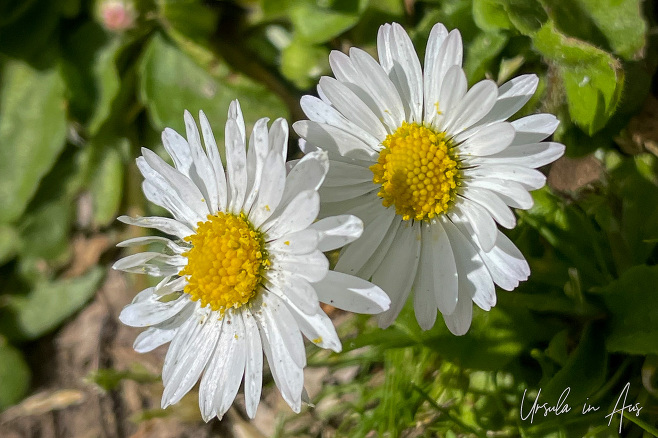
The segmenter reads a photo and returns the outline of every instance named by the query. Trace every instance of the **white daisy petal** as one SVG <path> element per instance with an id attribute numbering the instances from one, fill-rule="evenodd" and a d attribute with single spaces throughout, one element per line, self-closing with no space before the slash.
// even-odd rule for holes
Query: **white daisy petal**
<path id="1" fill-rule="evenodd" d="M 171 341 L 176 333 L 175 329 L 168 330 L 151 327 L 138 335 L 134 342 L 133 347 L 137 353 L 147 353 L 162 345 Z"/>
<path id="2" fill-rule="evenodd" d="M 388 309 L 390 305 L 390 299 L 381 289 L 371 283 L 356 277 L 338 272 L 329 271 L 323 280 L 314 284 L 319 300 L 338 308 L 355 312 L 369 314 L 375 314 L 380 313 Z"/>
<path id="3" fill-rule="evenodd" d="M 279 271 L 268 276 L 267 289 L 272 293 L 283 299 L 287 298 L 288 303 L 307 315 L 312 315 L 318 312 L 319 306 L 318 297 L 314 286 L 307 280 L 301 276 Z"/>
<path id="4" fill-rule="evenodd" d="M 485 251 L 489 251 L 494 247 L 497 230 L 495 223 L 491 216 L 486 209 L 478 204 L 462 198 L 458 200 L 455 206 L 455 212 L 450 215 L 451 219 L 455 216 L 458 216 L 467 222 L 471 224 L 475 232 L 476 237 L 479 243 Z"/>
<path id="5" fill-rule="evenodd" d="M 348 87 L 337 80 L 329 77 L 322 77 L 320 80 L 320 85 L 326 96 L 332 103 L 333 107 L 337 109 L 344 117 L 355 124 L 368 133 L 376 138 L 385 138 L 387 134 L 386 130 L 379 119 L 370 109 L 366 104 L 361 101 L 355 93 L 351 91 Z"/>
<path id="6" fill-rule="evenodd" d="M 420 225 L 403 224 L 398 231 L 391 247 L 378 268 L 373 275 L 372 282 L 380 287 L 389 294 L 391 301 L 390 309 L 380 315 L 378 323 L 381 328 L 386 328 L 395 320 L 405 303 L 416 275 L 420 253 Z"/>
<path id="7" fill-rule="evenodd" d="M 229 198 L 228 210 L 234 213 L 240 213 L 245 198 L 247 179 L 246 156 L 245 145 L 240 133 L 237 122 L 233 119 L 228 119 L 226 123 L 225 137 L 228 185 L 228 200 Z"/>
<path id="8" fill-rule="evenodd" d="M 236 124 L 238 128 L 243 144 L 246 144 L 246 135 L 245 124 L 242 112 L 241 107 L 237 99 L 230 102 L 228 113 L 228 119 L 232 119 L 236 121 Z"/>
<path id="9" fill-rule="evenodd" d="M 463 141 L 459 146 L 460 154 L 465 155 L 485 156 L 495 154 L 504 150 L 511 144 L 516 134 L 514 127 L 510 123 L 504 122 L 492 124 L 479 130 L 471 136 Z M 460 141 L 459 136 L 457 136 L 456 141 Z"/>
<path id="10" fill-rule="evenodd" d="M 382 213 L 370 223 L 365 225 L 359 244 L 351 245 L 345 248 L 338 261 L 335 270 L 344 273 L 356 275 L 365 264 L 373 255 L 387 234 L 386 232 L 390 227 L 395 218 L 395 214 Z"/>
<path id="11" fill-rule="evenodd" d="M 483 261 L 479 255 L 476 246 L 472 244 L 467 232 L 466 234 L 459 230 L 457 226 L 448 220 L 443 220 L 443 226 L 446 231 L 453 247 L 458 274 L 461 277 L 459 283 L 459 300 L 461 297 L 463 288 L 466 295 L 471 297 L 474 303 L 484 310 L 488 310 L 496 304 L 496 299 L 494 283 Z"/>
<path id="12" fill-rule="evenodd" d="M 379 63 L 387 74 L 389 74 L 393 68 L 393 61 L 390 42 L 390 37 L 392 29 L 392 24 L 386 23 L 380 26 L 377 37 L 377 47 Z"/>
<path id="13" fill-rule="evenodd" d="M 277 151 L 280 155 L 284 163 L 287 158 L 287 151 L 289 132 L 288 124 L 286 120 L 282 118 L 278 118 L 273 123 L 270 129 L 268 140 L 271 150 Z"/>
<path id="14" fill-rule="evenodd" d="M 353 133 L 358 138 L 373 149 L 377 148 L 380 142 L 376 137 L 367 130 L 363 129 L 348 119 L 340 113 L 332 106 L 322 100 L 310 95 L 304 95 L 300 101 L 300 105 L 303 111 L 312 119 L 318 122 L 334 126 L 344 131 Z M 372 113 L 372 111 L 368 105 L 369 112 Z"/>
<path id="15" fill-rule="evenodd" d="M 325 182 L 323 187 L 339 187 L 366 182 L 372 182 L 373 175 L 371 170 L 365 167 L 356 164 L 334 161 L 329 168 Z"/>
<path id="16" fill-rule="evenodd" d="M 507 164 L 489 164 L 482 165 L 469 169 L 465 172 L 468 176 L 474 179 L 481 178 L 488 178 L 513 181 L 522 185 L 528 190 L 533 190 L 538 189 L 544 186 L 546 182 L 546 176 L 539 171 L 534 169 L 519 165 Z"/>
<path id="17" fill-rule="evenodd" d="M 287 355 L 283 351 L 284 348 L 297 367 L 302 368 L 306 365 L 306 359 L 302 336 L 296 324 L 292 315 L 283 301 L 273 294 L 268 294 L 263 297 L 263 304 L 260 309 L 252 312 L 261 329 L 261 335 L 267 338 L 275 357 Z"/>
<path id="18" fill-rule="evenodd" d="M 405 117 L 403 104 L 395 86 L 381 67 L 368 53 L 360 49 L 354 47 L 350 49 L 350 57 L 356 70 L 362 78 L 367 79 L 364 84 L 375 101 L 383 114 L 385 123 L 390 127 L 395 127 L 400 126 Z"/>
<path id="19" fill-rule="evenodd" d="M 323 146 L 322 148 L 331 154 L 340 155 L 350 158 L 362 160 L 372 160 L 377 152 L 357 137 L 330 125 L 308 121 L 298 121 L 293 124 L 293 128 L 301 137 L 313 137 L 316 143 Z"/>
<path id="20" fill-rule="evenodd" d="M 505 228 L 512 229 L 516 224 L 516 219 L 513 212 L 510 209 L 495 193 L 485 189 L 473 187 L 469 187 L 460 191 L 460 195 L 476 203 L 485 208 L 495 221 Z"/>
<path id="21" fill-rule="evenodd" d="M 257 310 L 252 313 L 258 323 L 263 349 L 275 381 L 281 392 L 283 398 L 288 404 L 294 412 L 298 413 L 301 408 L 301 395 L 303 388 L 303 373 L 302 368 L 297 365 L 286 348 L 282 344 L 273 342 L 267 335 Z"/>
<path id="22" fill-rule="evenodd" d="M 172 373 L 165 387 L 162 399 L 163 408 L 169 405 L 177 403 L 195 385 L 215 350 L 215 346 L 219 337 L 219 332 L 216 327 L 222 323 L 218 323 L 218 318 L 212 315 L 199 324 L 200 328 L 191 341 L 188 347 L 188 351 L 193 350 L 194 354 L 185 355 L 179 358 L 176 364 L 172 369 Z"/>
<path id="23" fill-rule="evenodd" d="M 343 201 L 361 196 L 365 194 L 377 191 L 377 187 L 370 181 L 366 181 L 361 183 L 342 186 L 323 186 L 319 191 L 320 196 L 324 202 L 338 202 Z"/>
<path id="24" fill-rule="evenodd" d="M 446 73 L 444 82 L 451 86 L 442 87 L 437 101 L 434 107 L 434 113 L 430 118 L 434 127 L 439 128 L 445 118 L 446 114 L 450 114 L 450 111 L 454 109 L 463 99 L 467 91 L 467 79 L 465 73 L 459 65 L 452 65 Z"/>
<path id="25" fill-rule="evenodd" d="M 240 386 L 245 368 L 247 358 L 245 329 L 243 321 L 238 311 L 230 321 L 233 323 L 228 325 L 229 321 L 225 321 L 221 336 L 227 335 L 232 348 L 235 353 L 230 355 L 228 366 L 225 368 L 226 372 L 226 376 L 223 380 L 220 375 L 220 384 L 224 383 L 215 394 L 214 402 L 215 406 L 215 415 L 221 420 L 225 413 L 231 406 Z M 223 351 L 217 349 L 215 354 L 228 354 Z"/>
<path id="26" fill-rule="evenodd" d="M 192 228 L 196 228 L 197 223 L 203 220 L 203 217 L 186 204 L 177 193 L 156 186 L 146 179 L 142 184 L 142 189 L 146 198 L 151 202 L 169 211 L 176 220 Z"/>
<path id="27" fill-rule="evenodd" d="M 215 178 L 217 190 L 216 196 L 217 208 L 220 212 L 226 210 L 227 206 L 227 185 L 225 172 L 221 158 L 211 126 L 204 112 L 200 110 L 199 117 L 203 138 L 207 154 L 215 174 Z"/>
<path id="28" fill-rule="evenodd" d="M 252 133 L 249 139 L 249 147 L 247 151 L 247 185 L 248 189 L 246 198 L 242 210 L 249 211 L 258 195 L 261 187 L 261 180 L 267 157 L 269 152 L 268 133 L 267 124 L 269 118 L 261 118 L 254 125 Z"/>
<path id="29" fill-rule="evenodd" d="M 187 176 L 195 183 L 202 193 L 209 207 L 210 211 L 216 211 L 218 207 L 217 198 L 218 187 L 213 167 L 201 144 L 201 140 L 197 126 L 191 114 L 186 110 L 184 114 L 184 118 L 186 129 L 186 133 L 193 161 L 193 166 L 190 170 Z"/>
<path id="30" fill-rule="evenodd" d="M 266 164 L 267 172 L 263 172 L 260 189 L 257 197 L 249 213 L 249 217 L 254 225 L 259 227 L 272 215 L 279 205 L 283 194 L 286 182 L 285 168 L 279 154 L 275 151 L 270 151 L 266 160 Z"/>
<path id="31" fill-rule="evenodd" d="M 540 143 L 528 144 L 520 146 L 511 146 L 499 153 L 487 157 L 468 159 L 471 164 L 512 164 L 535 168 L 551 163 L 564 154 L 565 146 L 559 143 L 549 142 L 544 142 Z"/>
<path id="32" fill-rule="evenodd" d="M 403 103 L 410 110 L 406 117 L 408 121 L 421 123 L 423 120 L 423 80 L 421 66 L 410 38 L 404 30 L 399 24 L 393 23 L 389 37 L 393 68 L 396 80 L 394 82 L 398 91 L 403 98 Z"/>
<path id="33" fill-rule="evenodd" d="M 552 135 L 559 125 L 559 121 L 553 114 L 535 114 L 513 121 L 512 125 L 516 131 L 516 136 L 511 145 L 522 145 L 540 142 L 549 136 Z"/>
<path id="34" fill-rule="evenodd" d="M 415 280 L 414 279 L 413 292 L 414 297 L 413 302 L 415 315 L 419 325 L 424 330 L 428 330 L 434 326 L 436 319 L 438 306 L 434 292 L 434 284 L 432 272 L 434 267 L 430 265 L 431 258 L 427 257 L 426 250 L 431 251 L 431 248 L 426 248 L 423 242 L 421 245 L 421 254 Z"/>
<path id="35" fill-rule="evenodd" d="M 380 108 L 368 91 L 363 82 L 363 79 L 355 67 L 351 59 L 345 54 L 334 49 L 330 54 L 329 59 L 330 66 L 336 78 L 357 94 L 362 101 L 381 119 L 383 115 Z M 318 95 L 325 103 L 331 105 L 330 101 L 323 92 L 321 87 L 317 85 Z"/>
<path id="36" fill-rule="evenodd" d="M 495 122 L 505 120 L 522 108 L 528 101 L 536 91 L 539 81 L 537 76 L 533 74 L 527 74 L 512 79 L 504 84 L 500 87 L 497 100 L 488 115 L 481 120 L 482 125 Z"/>
<path id="37" fill-rule="evenodd" d="M 317 249 L 324 252 L 330 251 L 339 248 L 352 242 L 361 236 L 364 228 L 363 223 L 358 217 L 351 215 L 342 215 L 325 218 L 314 223 L 309 228 L 318 231 L 318 240 Z"/>
<path id="38" fill-rule="evenodd" d="M 120 321 L 125 324 L 134 327 L 144 327 L 157 324 L 169 319 L 179 313 L 189 303 L 189 299 L 186 295 L 183 295 L 174 301 L 163 302 L 159 301 L 156 296 L 151 296 L 147 300 L 127 305 L 122 311 L 119 316 Z"/>
<path id="39" fill-rule="evenodd" d="M 489 178 L 479 178 L 468 181 L 464 188 L 472 187 L 476 187 L 489 190 L 495 193 L 508 205 L 515 208 L 528 209 L 532 207 L 534 201 L 529 193 L 521 184 L 508 180 Z"/>
<path id="40" fill-rule="evenodd" d="M 248 416 L 253 419 L 255 417 L 257 408 L 260 398 L 262 387 L 262 379 L 263 357 L 260 335 L 256 321 L 249 309 L 245 309 L 242 313 L 243 320 L 245 328 L 245 339 L 247 350 L 246 364 L 244 377 L 245 377 L 244 389 L 245 393 L 245 403 Z"/>
<path id="41" fill-rule="evenodd" d="M 458 283 L 459 279 L 456 266 L 455 257 L 449 239 L 441 221 L 435 220 L 428 224 L 424 224 L 422 231 L 421 254 L 421 260 L 418 265 L 423 264 L 431 271 L 426 275 L 430 278 L 431 284 L 426 287 L 430 287 L 439 311 L 443 314 L 451 314 L 456 309 L 458 294 Z"/>
<path id="42" fill-rule="evenodd" d="M 268 248 L 270 252 L 276 252 L 282 254 L 288 253 L 298 255 L 303 254 L 307 254 L 318 248 L 319 238 L 319 234 L 316 230 L 308 228 L 295 232 L 287 234 L 271 242 L 270 243 Z"/>
<path id="43" fill-rule="evenodd" d="M 335 352 L 340 352 L 342 348 L 340 341 L 330 318 L 326 315 L 322 309 L 319 309 L 317 313 L 309 316 L 298 310 L 297 308 L 291 307 L 291 311 L 297 322 L 304 336 L 316 345 L 322 348 L 330 349 Z"/>
<path id="44" fill-rule="evenodd" d="M 460 103 L 446 116 L 444 121 L 445 125 L 444 130 L 452 134 L 457 134 L 467 129 L 477 122 L 485 115 L 489 112 L 495 103 L 498 95 L 498 89 L 494 81 L 488 80 L 484 80 L 475 84 L 466 94 Z"/>
<path id="45" fill-rule="evenodd" d="M 311 282 L 316 282 L 321 280 L 325 277 L 329 267 L 329 262 L 322 252 L 317 250 L 311 253 L 302 255 L 294 255 L 288 254 L 284 255 L 272 254 L 272 269 L 289 272 L 297 275 Z"/>
<path id="46" fill-rule="evenodd" d="M 128 225 L 132 225 L 141 227 L 152 228 L 167 234 L 175 236 L 182 239 L 190 235 L 195 234 L 193 230 L 181 222 L 169 218 L 155 217 L 131 217 L 123 215 L 116 219 Z"/>
<path id="47" fill-rule="evenodd" d="M 327 154 L 323 151 L 316 151 L 307 154 L 291 169 L 285 180 L 285 188 L 281 200 L 281 205 L 285 205 L 301 192 L 305 190 L 318 190 L 322 184 L 327 173 L 329 165 Z"/>
<path id="48" fill-rule="evenodd" d="M 319 194 L 315 191 L 307 190 L 301 192 L 291 200 L 281 212 L 280 214 L 275 217 L 268 219 L 263 225 L 262 229 L 267 232 L 268 238 L 271 240 L 276 239 L 287 233 L 298 231 L 307 228 L 316 218 L 319 211 Z"/>
<path id="49" fill-rule="evenodd" d="M 424 69 L 424 82 L 423 86 L 424 92 L 424 119 L 428 124 L 433 125 L 433 119 L 437 112 L 439 104 L 439 92 L 443 78 L 441 74 L 442 67 L 439 52 L 444 42 L 448 35 L 448 31 L 443 24 L 438 23 L 433 26 L 429 36 L 425 54 Z"/>
<path id="50" fill-rule="evenodd" d="M 404 222 L 398 217 L 394 216 L 392 221 L 389 226 L 388 230 L 385 231 L 383 236 L 379 237 L 379 244 L 373 254 L 369 257 L 358 271 L 356 275 L 365 279 L 371 279 L 377 269 L 378 269 L 384 258 L 389 251 L 400 227 L 404 226 Z M 339 270 L 337 265 L 335 270 Z"/>
<path id="51" fill-rule="evenodd" d="M 180 254 L 186 251 L 189 248 L 180 246 L 176 243 L 166 238 L 158 236 L 143 236 L 126 240 L 121 242 L 116 245 L 118 247 L 126 247 L 143 246 L 153 244 L 163 244 L 172 251 L 177 254 Z"/>

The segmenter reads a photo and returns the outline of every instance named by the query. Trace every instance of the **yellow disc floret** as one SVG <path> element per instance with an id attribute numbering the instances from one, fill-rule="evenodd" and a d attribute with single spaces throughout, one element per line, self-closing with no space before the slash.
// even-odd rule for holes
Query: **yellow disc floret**
<path id="1" fill-rule="evenodd" d="M 192 244 L 192 248 L 183 254 L 188 260 L 188 264 L 179 272 L 179 276 L 187 276 L 188 282 L 184 290 L 195 301 L 200 301 L 202 306 L 210 306 L 213 310 L 223 312 L 230 308 L 239 308 L 248 302 L 256 293 L 263 279 L 264 272 L 270 264 L 265 248 L 264 236 L 251 225 L 245 214 L 236 215 L 219 212 L 214 215 L 209 215 L 207 222 L 199 222 L 196 233 L 184 239 Z"/>
<path id="2" fill-rule="evenodd" d="M 397 213 L 405 220 L 413 219 L 418 220 L 429 219 L 448 210 L 454 200 L 459 168 L 457 160 L 451 155 L 450 144 L 444 132 L 438 133 L 420 124 L 404 122 L 393 134 L 389 134 L 382 143 L 384 147 L 379 156 L 378 162 L 369 168 L 374 173 L 373 182 L 382 185 L 378 194 L 385 208 L 394 205 Z"/>

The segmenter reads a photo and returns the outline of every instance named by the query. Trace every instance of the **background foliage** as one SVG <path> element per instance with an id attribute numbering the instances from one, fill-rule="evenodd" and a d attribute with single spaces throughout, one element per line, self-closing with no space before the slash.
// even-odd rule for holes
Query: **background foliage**
<path id="1" fill-rule="evenodd" d="M 310 366 L 352 370 L 351 378 L 342 384 L 325 385 L 316 400 L 320 423 L 332 426 L 339 435 L 440 436 L 617 436 L 618 415 L 609 428 L 602 412 L 610 412 L 626 382 L 631 382 L 628 403 L 642 403 L 641 415 L 624 417 L 625 436 L 658 434 L 658 182 L 658 102 L 656 96 L 657 37 L 655 3 L 638 0 L 270 0 L 98 0 L 0 2 L 0 368 L 0 410 L 20 401 L 31 389 L 30 374 L 38 364 L 28 364 L 24 355 L 31 343 L 58 328 L 94 295 L 117 251 L 106 245 L 94 258 L 80 249 L 100 235 L 113 244 L 129 233 L 114 220 L 119 213 L 160 214 L 140 193 L 141 179 L 133 164 L 141 146 L 163 153 L 158 134 L 167 126 L 183 132 L 183 110 L 205 110 L 221 143 L 229 100 L 239 98 L 248 122 L 261 117 L 300 119 L 299 96 L 313 92 L 319 76 L 329 74 L 328 53 L 355 45 L 374 52 L 378 26 L 394 20 L 406 26 L 421 56 L 430 30 L 437 21 L 461 31 L 465 45 L 465 67 L 470 85 L 488 76 L 501 83 L 518 74 L 530 72 L 540 75 L 539 91 L 518 116 L 540 111 L 555 113 L 562 122 L 554 139 L 565 144 L 569 158 L 552 167 L 550 187 L 534 192 L 535 206 L 527 212 L 519 211 L 519 226 L 509 234 L 530 261 L 533 275 L 514 292 L 498 291 L 499 303 L 490 313 L 476 312 L 472 329 L 464 338 L 451 336 L 441 321 L 431 331 L 421 332 L 409 308 L 392 328 L 381 332 L 368 317 L 349 317 L 339 328 L 344 340 L 344 353 L 332 354 L 309 347 Z M 558 417 L 537 415 L 533 424 L 519 417 L 524 388 L 533 401 L 540 387 L 542 400 L 554 404 L 568 385 L 573 412 Z M 581 416 L 583 402 L 602 406 L 601 411 Z M 292 138 L 289 156 L 299 154 Z M 309 434 L 303 427 L 293 433 Z"/>

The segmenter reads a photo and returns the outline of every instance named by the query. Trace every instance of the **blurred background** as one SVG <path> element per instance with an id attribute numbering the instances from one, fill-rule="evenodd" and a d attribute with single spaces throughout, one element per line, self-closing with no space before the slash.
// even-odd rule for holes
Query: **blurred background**
<path id="1" fill-rule="evenodd" d="M 620 415 L 607 419 L 627 381 L 630 385 L 627 404 L 641 403 L 642 413 L 623 416 L 622 435 L 636 437 L 658 435 L 658 107 L 656 3 L 640 0 L 38 0 L 0 0 L 0 437 L 58 437 L 467 436 L 618 436 Z M 554 138 L 567 146 L 567 156 L 546 169 L 550 187 L 534 192 L 534 209 L 519 212 L 519 225 L 508 234 L 528 258 L 534 274 L 514 292 L 498 291 L 499 305 L 488 313 L 476 311 L 470 333 L 454 338 L 440 320 L 431 331 L 421 332 L 409 308 L 388 331 L 377 330 L 371 318 L 351 315 L 327 307 L 344 341 L 341 355 L 308 346 L 307 388 L 314 404 L 295 416 L 283 402 L 266 371 L 264 396 L 255 421 L 248 422 L 240 396 L 223 421 L 201 422 L 195 391 L 169 410 L 159 410 L 162 385 L 159 375 L 166 347 L 141 356 L 131 349 L 138 330 L 122 326 L 116 316 L 138 291 L 150 285 L 148 278 L 112 272 L 110 265 L 123 254 L 114 244 L 145 231 L 117 223 L 117 215 L 162 215 L 166 213 L 144 201 L 134 160 L 143 146 L 164 155 L 159 133 L 167 126 L 183 132 L 183 109 L 206 112 L 221 146 L 229 101 L 238 98 L 249 126 L 260 117 L 302 119 L 298 98 L 314 91 L 320 75 L 329 75 L 328 52 L 358 46 L 374 54 L 378 26 L 394 20 L 406 26 L 422 59 L 429 30 L 437 21 L 461 31 L 465 46 L 465 71 L 471 84 L 488 77 L 501 84 L 520 73 L 539 74 L 539 91 L 516 117 L 542 111 L 556 114 L 562 122 Z M 571 414 L 522 420 L 519 412 L 526 388 L 525 414 L 541 387 L 542 400 L 554 405 L 565 388 L 570 387 Z M 602 408 L 585 416 L 580 412 L 585 402 Z M 296 138 L 290 140 L 289 159 L 299 155 Z"/>

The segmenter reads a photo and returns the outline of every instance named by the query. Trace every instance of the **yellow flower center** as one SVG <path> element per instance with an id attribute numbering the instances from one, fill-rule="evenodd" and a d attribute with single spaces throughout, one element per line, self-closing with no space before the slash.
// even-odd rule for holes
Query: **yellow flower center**
<path id="1" fill-rule="evenodd" d="M 378 194 L 385 208 L 395 204 L 396 213 L 406 220 L 413 219 L 418 220 L 429 219 L 448 210 L 455 197 L 455 190 L 458 183 L 458 161 L 451 155 L 450 144 L 444 132 L 438 133 L 422 125 L 404 122 L 393 134 L 389 134 L 382 143 L 385 148 L 381 151 L 377 163 L 369 168 L 374 173 L 373 182 L 382 185 Z"/>
<path id="2" fill-rule="evenodd" d="M 255 294 L 263 279 L 264 271 L 271 265 L 265 248 L 264 236 L 251 225 L 244 213 L 236 215 L 219 212 L 214 215 L 208 215 L 207 222 L 199 222 L 196 233 L 184 239 L 193 245 L 191 249 L 183 254 L 188 260 L 188 264 L 179 272 L 179 276 L 187 276 L 188 282 L 184 290 L 195 301 L 199 300 L 204 307 L 209 305 L 213 310 L 223 312 L 230 308 L 239 308 L 248 302 Z"/>

